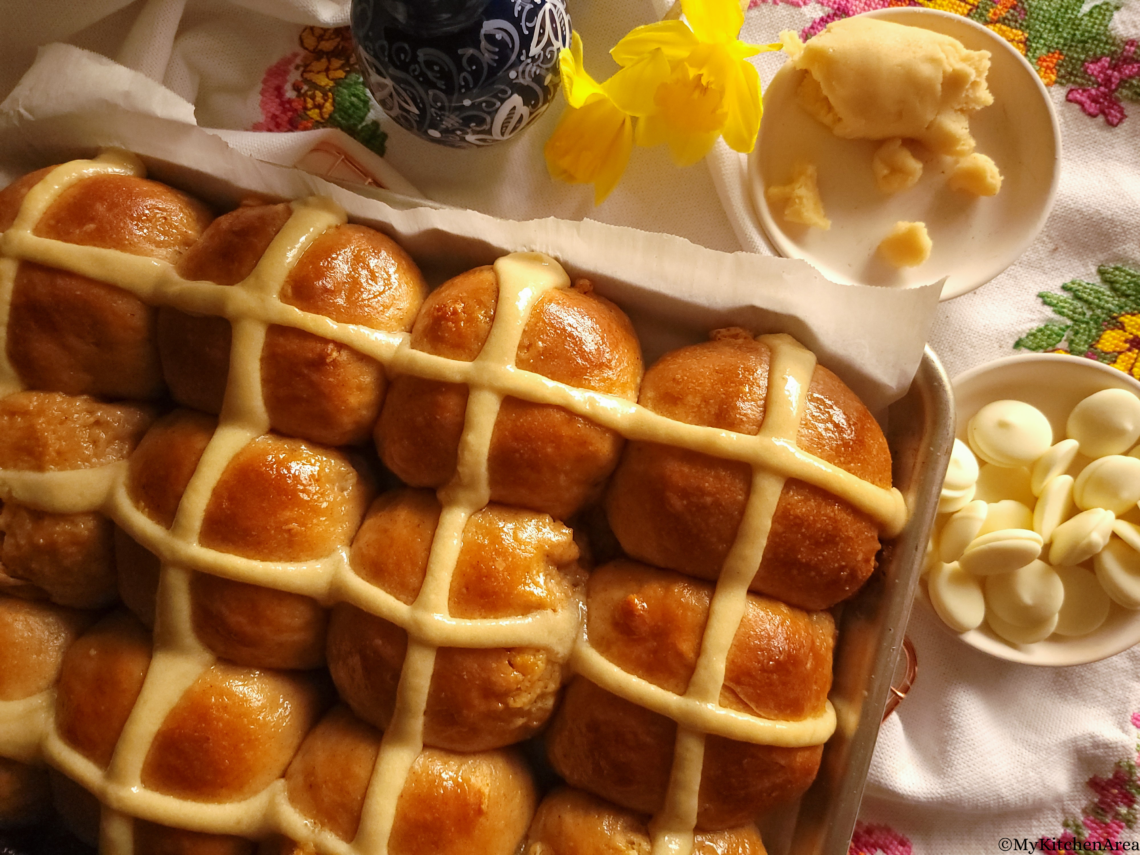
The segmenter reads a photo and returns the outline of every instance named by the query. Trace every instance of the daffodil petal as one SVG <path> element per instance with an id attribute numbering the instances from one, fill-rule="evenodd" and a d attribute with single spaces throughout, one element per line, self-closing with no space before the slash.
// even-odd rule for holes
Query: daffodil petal
<path id="1" fill-rule="evenodd" d="M 594 205 L 600 205 L 612 191 L 624 173 L 630 159 L 633 145 L 633 136 L 632 121 L 623 123 L 620 134 L 613 142 L 610 154 L 605 161 L 594 182 L 595 192 Z"/>
<path id="2" fill-rule="evenodd" d="M 559 58 L 560 73 L 564 93 L 568 104 L 574 108 L 581 108 L 591 96 L 601 93 L 602 89 L 596 81 L 585 71 L 583 63 L 583 46 L 581 38 L 575 30 L 572 34 L 571 48 L 560 51 Z"/>
<path id="3" fill-rule="evenodd" d="M 670 77 L 671 71 L 670 64 L 661 49 L 655 49 L 631 65 L 620 70 L 602 84 L 602 91 L 623 111 L 633 116 L 644 116 L 657 110 L 654 96 L 658 86 Z"/>
<path id="4" fill-rule="evenodd" d="M 763 53 L 782 50 L 784 46 L 782 42 L 771 43 L 763 45 L 756 45 L 740 41 L 734 41 L 728 46 L 734 58 L 743 59 Z"/>
<path id="5" fill-rule="evenodd" d="M 650 115 L 637 119 L 634 131 L 634 141 L 638 146 L 652 148 L 666 141 L 665 121 L 659 115 Z"/>
<path id="6" fill-rule="evenodd" d="M 666 141 L 669 147 L 672 158 L 675 164 L 683 167 L 695 164 L 707 155 L 719 137 L 720 133 L 692 134 L 673 133 L 666 125 L 667 136 Z"/>
<path id="7" fill-rule="evenodd" d="M 697 46 L 698 41 L 692 30 L 682 21 L 664 21 L 658 23 L 640 26 L 634 29 L 619 41 L 611 51 L 611 55 L 618 64 L 624 67 L 631 65 L 639 60 L 646 54 L 657 49 L 661 50 L 670 63 L 684 58 Z"/>
<path id="8" fill-rule="evenodd" d="M 628 161 L 631 136 L 631 119 L 606 98 L 597 98 L 580 109 L 567 108 L 554 132 L 543 149 L 548 170 L 552 177 L 570 183 L 595 183 L 600 177 L 613 182 L 614 160 L 623 164 L 617 172 L 619 177 Z"/>
<path id="9" fill-rule="evenodd" d="M 759 75 L 755 67 L 745 60 L 740 60 L 733 63 L 726 92 L 728 115 L 723 134 L 725 141 L 733 150 L 743 153 L 750 153 L 754 147 L 762 115 L 762 105 L 759 82 Z"/>
<path id="10" fill-rule="evenodd" d="M 699 41 L 707 43 L 726 43 L 736 40 L 744 21 L 744 13 L 740 6 L 739 0 L 681 0 L 682 11 L 686 21 Z"/>

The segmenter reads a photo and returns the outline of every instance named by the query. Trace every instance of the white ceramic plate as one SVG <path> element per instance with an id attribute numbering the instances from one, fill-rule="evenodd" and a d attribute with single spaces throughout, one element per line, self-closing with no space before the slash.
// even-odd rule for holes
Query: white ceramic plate
<path id="1" fill-rule="evenodd" d="M 1000 192 L 995 197 L 975 198 L 947 189 L 950 159 L 924 154 L 924 173 L 915 187 L 890 196 L 877 190 L 871 169 L 872 156 L 881 142 L 839 139 L 801 108 L 795 93 L 804 73 L 785 63 L 764 94 L 765 111 L 757 143 L 749 162 L 750 191 L 759 221 L 780 255 L 807 260 L 833 281 L 888 286 L 921 285 L 946 277 L 941 299 L 962 295 L 989 281 L 1013 263 L 1039 232 L 1052 206 L 1060 172 L 1060 136 L 1052 105 L 1042 82 L 1025 59 L 1001 36 L 961 16 L 925 8 L 899 7 L 865 13 L 895 23 L 921 27 L 956 38 L 968 48 L 992 53 L 988 82 L 995 103 L 972 114 L 970 124 L 979 152 L 992 157 L 1005 178 Z M 816 164 L 824 207 L 832 223 L 829 231 L 785 222 L 780 213 L 769 209 L 763 188 L 790 181 L 794 162 L 802 157 Z M 899 220 L 925 222 L 934 245 L 929 259 L 923 265 L 897 270 L 876 256 L 877 246 Z"/>
<path id="2" fill-rule="evenodd" d="M 967 423 L 981 407 L 995 400 L 1016 399 L 1032 404 L 1045 414 L 1053 427 L 1055 441 L 1064 438 L 1066 421 L 1073 407 L 1088 395 L 1106 388 L 1123 388 L 1140 396 L 1140 383 L 1116 369 L 1086 358 L 1055 354 L 1031 354 L 1010 357 L 991 362 L 960 375 L 953 382 L 956 410 L 956 436 L 965 441 Z M 978 649 L 1001 659 L 1033 665 L 1058 666 L 1089 663 L 1117 654 L 1140 642 L 1140 611 L 1127 610 L 1113 603 L 1107 620 L 1098 630 L 1084 637 L 1068 638 L 1056 635 L 1032 645 L 1014 645 L 999 638 L 986 625 L 959 635 L 937 620 L 947 633 Z M 924 592 L 923 601 L 932 609 Z"/>

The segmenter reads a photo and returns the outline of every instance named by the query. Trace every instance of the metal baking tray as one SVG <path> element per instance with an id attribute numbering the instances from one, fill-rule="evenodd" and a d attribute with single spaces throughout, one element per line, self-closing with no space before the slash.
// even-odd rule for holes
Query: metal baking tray
<path id="1" fill-rule="evenodd" d="M 855 597 L 843 604 L 838 615 L 839 637 L 834 660 L 834 680 L 830 698 L 837 712 L 837 730 L 825 747 L 818 776 L 797 807 L 763 828 L 769 855 L 847 855 L 879 729 L 892 692 L 908 619 L 914 599 L 954 436 L 955 417 L 951 384 L 935 353 L 928 346 L 907 394 L 889 408 L 884 425 L 893 460 L 893 482 L 905 497 L 911 515 L 902 534 L 883 545 L 878 569 Z"/>

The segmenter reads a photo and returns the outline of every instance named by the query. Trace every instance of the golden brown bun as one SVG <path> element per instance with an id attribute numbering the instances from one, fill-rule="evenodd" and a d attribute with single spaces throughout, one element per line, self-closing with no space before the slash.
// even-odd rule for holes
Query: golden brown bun
<path id="1" fill-rule="evenodd" d="M 120 528 L 116 527 L 114 535 L 118 593 L 123 603 L 148 629 L 154 630 L 157 591 L 160 579 L 160 563 L 158 557 L 139 544 Z"/>
<path id="2" fill-rule="evenodd" d="M 649 816 L 626 810 L 579 790 L 561 788 L 551 793 L 541 802 L 529 832 L 523 855 L 650 855 Z M 693 855 L 767 855 L 756 826 L 752 824 L 723 831 L 695 834 Z"/>
<path id="3" fill-rule="evenodd" d="M 254 438 L 229 461 L 212 493 L 201 528 L 200 543 L 205 547 L 254 559 L 273 561 L 306 561 L 325 557 L 351 541 L 371 497 L 372 484 L 342 452 L 271 434 Z M 142 512 L 166 528 L 172 525 L 181 497 L 217 424 L 212 417 L 189 411 L 177 411 L 157 422 L 131 458 L 127 492 Z"/>
<path id="4" fill-rule="evenodd" d="M 194 801 L 219 802 L 239 801 L 254 796 L 284 773 L 302 741 L 325 708 L 323 684 L 311 675 L 247 669 L 219 660 L 194 682 L 167 716 L 151 744 L 142 769 L 142 785 L 159 792 Z"/>
<path id="5" fill-rule="evenodd" d="M 366 441 L 379 413 L 387 384 L 382 365 L 350 348 L 296 329 L 274 326 L 268 330 L 261 358 L 262 381 L 272 428 L 281 433 L 331 445 L 355 444 Z M 410 327 L 426 293 L 426 285 L 416 265 L 396 243 L 372 229 L 354 224 L 332 227 L 314 240 L 284 283 L 279 297 L 286 304 L 339 321 L 387 331 L 407 331 Z M 196 317 L 169 308 L 160 312 L 160 345 L 164 372 L 174 397 L 181 404 L 216 413 L 220 411 L 229 364 L 230 326 L 224 319 Z M 218 218 L 181 261 L 178 272 L 185 278 L 232 286 L 248 276 L 292 211 L 288 204 L 244 207 Z"/>
<path id="6" fill-rule="evenodd" d="M 610 525 L 628 554 L 636 558 L 700 578 L 716 579 L 735 539 L 750 490 L 751 470 L 747 464 L 721 460 L 696 452 L 645 442 L 630 442 L 611 483 L 606 500 Z M 870 518 L 823 490 L 791 478 L 782 493 L 762 560 L 750 588 L 802 608 L 825 609 L 853 594 L 872 572 L 879 547 L 877 526 Z M 756 435 L 763 420 L 768 379 L 769 348 L 739 330 L 726 330 L 709 342 L 668 353 L 646 373 L 639 402 L 649 409 L 686 423 Z M 827 369 L 817 366 L 808 390 L 807 408 L 796 440 L 801 448 L 882 488 L 891 486 L 891 458 L 881 429 L 857 397 Z"/>
<path id="7" fill-rule="evenodd" d="M 58 679 L 65 653 L 78 636 L 93 620 L 93 615 L 44 603 L 0 596 L 0 649 L 3 653 L 3 667 L 0 671 L 0 702 L 27 698 L 51 688 Z"/>
<path id="8" fill-rule="evenodd" d="M 0 756 L 0 830 L 35 824 L 46 816 L 52 806 L 47 767 L 31 765 Z"/>
<path id="9" fill-rule="evenodd" d="M 152 638 L 136 619 L 121 611 L 103 619 L 74 643 L 65 654 L 60 677 L 56 702 L 56 718 L 58 731 L 63 740 L 101 768 L 107 768 L 123 728 L 141 690 L 151 659 Z"/>
<path id="10" fill-rule="evenodd" d="M 617 461 L 622 438 L 558 407 L 532 404 L 508 397 L 503 401 L 492 437 L 489 466 L 492 501 L 529 508 L 563 520 L 598 494 Z M 635 400 L 642 372 L 639 344 L 627 317 L 620 309 L 583 287 L 553 291 L 539 299 L 524 329 L 515 361 L 519 368 L 574 386 Z M 404 482 L 417 487 L 442 487 L 453 477 L 466 406 L 467 386 L 406 377 L 395 378 L 374 437 L 384 462 Z M 439 287 L 425 302 L 412 333 L 412 348 L 463 361 L 473 361 L 482 349 L 495 314 L 498 290 L 497 276 L 490 266 L 466 272 Z"/>
<path id="11" fill-rule="evenodd" d="M 60 605 L 85 609 L 97 609 L 114 603 L 117 598 L 117 582 L 113 544 L 113 524 L 100 513 L 61 514 L 44 513 L 10 501 L 0 508 L 0 573 L 12 580 L 11 593 L 36 598 L 45 597 Z"/>
<path id="12" fill-rule="evenodd" d="M 168 827 L 136 819 L 134 823 L 134 855 L 254 855 L 256 843 L 236 836 L 201 833 Z"/>
<path id="13" fill-rule="evenodd" d="M 413 764 L 396 806 L 396 814 L 389 843 L 389 852 L 406 855 L 514 855 L 533 816 L 536 798 L 533 780 L 522 758 L 513 750 L 461 754 L 426 747 Z M 315 728 L 300 749 L 286 776 L 289 797 L 294 807 L 321 827 L 344 840 L 353 840 L 359 827 L 367 788 L 379 748 L 380 733 L 338 706 Z"/>
<path id="14" fill-rule="evenodd" d="M 465 527 L 462 547 L 450 588 L 449 614 L 457 618 L 500 618 L 571 607 L 584 581 L 571 529 L 545 515 L 493 505 L 473 515 Z M 552 712 L 563 677 L 563 661 L 541 648 L 438 649 L 426 711 L 424 743 L 454 750 L 487 750 L 523 740 L 538 730 Z M 438 499 L 428 491 L 404 490 L 386 494 L 375 501 L 353 544 L 350 558 L 356 574 L 406 603 L 414 602 L 422 584 L 440 511 Z M 333 608 L 328 641 L 328 664 L 341 696 L 359 717 L 381 728 L 389 725 L 408 638 L 403 629 L 346 603 Z"/>
<path id="15" fill-rule="evenodd" d="M 0 506 L 0 588 L 12 593 L 33 598 L 47 598 L 59 604 L 79 608 L 100 608 L 117 599 L 111 521 L 98 513 L 52 514 L 13 501 Z M 40 472 L 85 469 L 107 465 L 126 458 L 154 418 L 148 409 L 124 404 L 105 404 L 88 397 L 72 397 L 56 393 L 20 392 L 0 400 L 0 468 Z"/>
<path id="16" fill-rule="evenodd" d="M 324 665 L 328 614 L 316 601 L 301 595 L 197 573 L 191 582 L 191 598 L 194 630 L 200 640 L 218 656 L 249 667 L 284 669 L 312 669 Z"/>
<path id="17" fill-rule="evenodd" d="M 127 458 L 154 420 L 150 409 L 126 404 L 107 404 L 85 396 L 73 397 L 55 393 L 24 391 L 0 399 L 0 468 L 40 472 L 93 468 L 110 464 Z"/>
<path id="18" fill-rule="evenodd" d="M 15 278 L 8 324 L 7 355 L 25 385 L 32 388 L 116 398 L 154 398 L 162 393 L 163 385 L 155 337 L 156 311 L 128 292 L 105 283 L 30 262 L 21 262 Z M 184 194 L 156 182 L 130 176 L 102 175 L 84 179 L 63 192 L 34 227 L 35 235 L 80 245 L 112 249 L 173 262 L 196 241 L 212 217 L 204 206 Z M 0 228 L 9 228 L 24 197 L 45 171 L 27 176 L 0 193 Z"/>
<path id="19" fill-rule="evenodd" d="M 608 660 L 635 675 L 679 695 L 686 690 L 698 656 L 713 586 L 625 560 L 595 570 L 589 582 L 587 628 L 591 645 Z M 546 736 L 553 767 L 570 783 L 636 811 L 654 813 L 662 807 L 668 783 L 676 730 L 675 722 L 600 689 L 583 678 L 573 680 Z M 763 718 L 796 720 L 822 713 L 831 683 L 831 656 L 835 638 L 835 623 L 827 612 L 807 613 L 762 596 L 751 595 L 728 656 L 720 705 Z M 822 747 L 784 748 L 748 744 L 711 736 L 707 739 L 697 827 L 711 831 L 745 824 L 762 813 L 799 795 L 809 786 L 818 768 Z"/>

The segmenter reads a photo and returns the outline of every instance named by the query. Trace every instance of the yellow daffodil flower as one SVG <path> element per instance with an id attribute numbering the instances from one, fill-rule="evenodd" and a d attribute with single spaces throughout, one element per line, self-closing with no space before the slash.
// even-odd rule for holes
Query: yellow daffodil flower
<path id="1" fill-rule="evenodd" d="M 571 183 L 592 183 L 595 187 L 595 204 L 600 204 L 613 189 L 627 166 L 633 146 L 633 117 L 645 115 L 654 109 L 652 84 L 668 72 L 668 63 L 659 51 L 650 51 L 600 85 L 584 70 L 582 41 L 575 31 L 570 51 L 563 50 L 560 56 L 560 69 L 564 91 L 569 106 L 544 151 L 549 172 L 554 178 Z"/>
<path id="2" fill-rule="evenodd" d="M 600 85 L 584 70 L 582 41 L 574 32 L 570 49 L 560 52 L 560 70 L 568 108 L 544 150 L 549 171 L 554 178 L 571 183 L 593 183 L 598 204 L 613 190 L 628 164 L 633 144 L 651 146 L 666 143 L 677 165 L 691 165 L 706 155 L 720 136 L 737 152 L 752 151 L 762 115 L 758 72 L 746 59 L 763 51 L 780 49 L 781 44 L 759 46 L 742 43 L 737 37 L 745 18 L 739 0 L 680 0 L 685 21 L 666 21 L 634 28 L 610 53 L 622 69 Z"/>
<path id="3" fill-rule="evenodd" d="M 762 52 L 781 48 L 779 44 L 753 45 L 742 42 L 737 38 L 745 17 L 738 0 L 680 0 L 685 21 L 667 21 L 635 28 L 610 53 L 623 68 L 638 63 L 646 52 L 659 51 L 670 62 L 670 74 L 655 87 L 654 102 L 660 108 L 639 121 L 635 141 L 644 147 L 667 143 L 676 164 L 689 165 L 704 157 L 720 135 L 736 151 L 748 153 L 754 146 L 762 111 L 758 72 L 746 59 Z"/>

